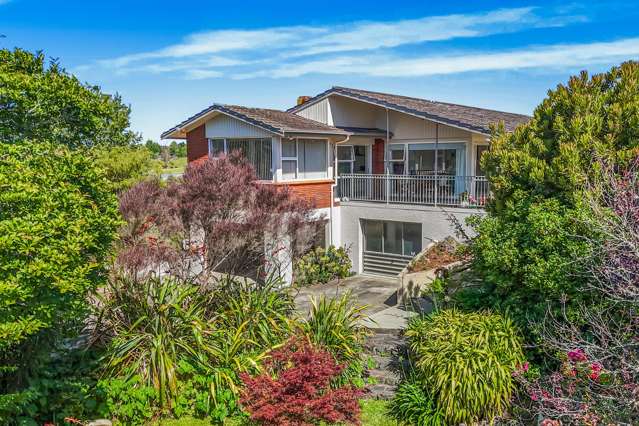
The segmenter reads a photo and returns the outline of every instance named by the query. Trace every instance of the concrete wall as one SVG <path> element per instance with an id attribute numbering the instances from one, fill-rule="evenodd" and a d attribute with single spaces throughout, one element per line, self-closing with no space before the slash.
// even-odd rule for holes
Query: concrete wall
<path id="1" fill-rule="evenodd" d="M 440 241 L 449 236 L 454 236 L 454 230 L 448 220 L 445 212 L 440 208 L 424 206 L 408 206 L 353 202 L 342 202 L 339 208 L 341 235 L 340 239 L 342 246 L 349 248 L 354 272 L 362 273 L 362 247 L 363 237 L 361 225 L 361 219 L 381 220 L 417 223 L 422 223 L 422 247 L 426 247 L 431 241 Z M 484 214 L 481 210 L 458 208 L 446 208 L 445 211 L 455 216 L 460 222 L 465 223 L 465 219 L 471 215 Z"/>

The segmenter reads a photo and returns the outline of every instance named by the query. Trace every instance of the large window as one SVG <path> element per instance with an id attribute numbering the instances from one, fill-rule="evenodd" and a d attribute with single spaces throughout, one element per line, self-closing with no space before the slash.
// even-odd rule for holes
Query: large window
<path id="1" fill-rule="evenodd" d="M 436 169 L 440 175 L 456 175 L 457 167 L 457 149 L 438 148 L 437 153 L 437 161 L 435 161 L 436 151 L 430 147 L 424 149 L 418 145 L 410 145 L 408 159 L 409 167 L 409 173 L 415 175 L 427 175 L 434 174 Z"/>
<path id="2" fill-rule="evenodd" d="M 338 175 L 355 173 L 360 174 L 366 173 L 367 169 L 367 146 L 363 145 L 338 145 L 337 150 L 337 167 Z"/>
<path id="3" fill-rule="evenodd" d="M 365 242 L 365 251 L 394 254 L 409 256 L 413 256 L 419 253 L 422 248 L 421 224 L 417 223 L 409 223 L 389 221 L 365 220 L 362 222 Z"/>
<path id="4" fill-rule="evenodd" d="M 319 179 L 327 177 L 327 144 L 326 140 L 320 139 L 282 139 L 282 171 L 283 179 L 287 180 L 296 179 Z"/>
<path id="5" fill-rule="evenodd" d="M 265 180 L 272 180 L 273 176 L 272 163 L 272 140 L 269 138 L 229 138 L 225 139 L 219 138 L 209 139 L 209 156 L 212 158 L 216 157 L 223 153 L 228 154 L 234 152 L 238 152 L 245 157 L 254 168 L 258 179 Z"/>

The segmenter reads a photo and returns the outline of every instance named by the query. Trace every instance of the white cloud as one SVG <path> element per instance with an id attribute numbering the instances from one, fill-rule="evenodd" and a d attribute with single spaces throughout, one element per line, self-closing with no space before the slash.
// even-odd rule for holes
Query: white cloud
<path id="1" fill-rule="evenodd" d="M 117 58 L 99 61 L 97 65 L 119 74 L 136 73 L 160 74 L 165 73 L 177 74 L 187 79 L 201 79 L 225 77 L 236 79 L 259 78 L 292 78 L 310 74 L 352 74 L 389 77 L 413 77 L 470 72 L 523 69 L 550 69 L 584 67 L 594 64 L 608 64 L 639 57 L 639 38 L 629 38 L 615 41 L 574 44 L 554 44 L 542 46 L 524 46 L 508 50 L 458 51 L 454 53 L 416 53 L 416 49 L 399 49 L 405 46 L 459 38 L 480 37 L 542 27 L 567 25 L 585 20 L 583 16 L 526 7 L 494 10 L 482 13 L 439 16 L 389 22 L 357 22 L 333 26 L 294 26 L 250 30 L 234 29 L 203 32 L 190 35 L 183 42 L 152 51 L 131 54 Z"/>
<path id="2" fill-rule="evenodd" d="M 252 72 L 237 73 L 230 76 L 236 79 L 242 79 L 263 77 L 272 78 L 292 78 L 310 74 L 328 74 L 333 75 L 352 74 L 382 77 L 415 77 L 485 71 L 514 70 L 539 68 L 550 69 L 564 69 L 599 64 L 610 64 L 632 59 L 639 59 L 639 38 L 630 38 L 611 42 L 602 42 L 583 44 L 559 44 L 540 47 L 529 47 L 503 52 L 465 53 L 453 55 L 432 55 L 409 59 L 391 55 L 365 55 L 336 57 L 324 60 L 305 61 L 292 64 L 277 65 L 270 68 Z"/>
<path id="3" fill-rule="evenodd" d="M 479 37 L 531 28 L 565 25 L 585 20 L 581 15 L 557 15 L 531 7 L 501 9 L 480 13 L 446 15 L 385 22 L 359 22 L 330 26 L 301 26 L 279 27 L 252 30 L 240 29 L 216 30 L 189 35 L 183 42 L 152 51 L 130 54 L 116 58 L 98 61 L 98 65 L 122 74 L 133 72 L 162 73 L 182 73 L 189 78 L 197 76 L 217 76 L 222 74 L 220 68 L 244 65 L 258 61 L 263 62 L 266 68 L 273 68 L 278 64 L 290 62 L 299 69 L 308 69 L 322 56 L 324 62 L 334 60 L 334 56 L 350 52 L 354 55 L 367 51 L 391 50 L 402 46 L 460 38 Z M 234 75 L 245 75 L 247 70 L 235 70 Z"/>

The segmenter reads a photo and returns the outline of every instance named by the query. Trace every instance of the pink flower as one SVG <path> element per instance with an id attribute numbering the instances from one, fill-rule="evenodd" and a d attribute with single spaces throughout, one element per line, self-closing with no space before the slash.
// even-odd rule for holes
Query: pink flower
<path id="1" fill-rule="evenodd" d="M 587 359 L 585 352 L 581 349 L 579 348 L 572 351 L 569 351 L 567 355 L 570 361 L 575 362 L 579 362 L 586 361 Z"/>
<path id="2" fill-rule="evenodd" d="M 590 368 L 591 368 L 591 372 L 589 376 L 591 380 L 597 381 L 599 378 L 602 370 L 602 366 L 601 365 L 597 363 L 593 363 Z"/>

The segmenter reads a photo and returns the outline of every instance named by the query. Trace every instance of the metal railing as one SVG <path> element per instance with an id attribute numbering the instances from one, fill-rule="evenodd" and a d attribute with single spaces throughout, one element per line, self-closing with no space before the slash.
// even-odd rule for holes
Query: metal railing
<path id="1" fill-rule="evenodd" d="M 384 202 L 383 203 L 463 207 L 482 208 L 485 204 L 490 195 L 487 179 L 483 176 L 417 175 L 399 175 L 343 174 L 338 177 L 337 182 L 338 196 L 344 201 Z"/>

